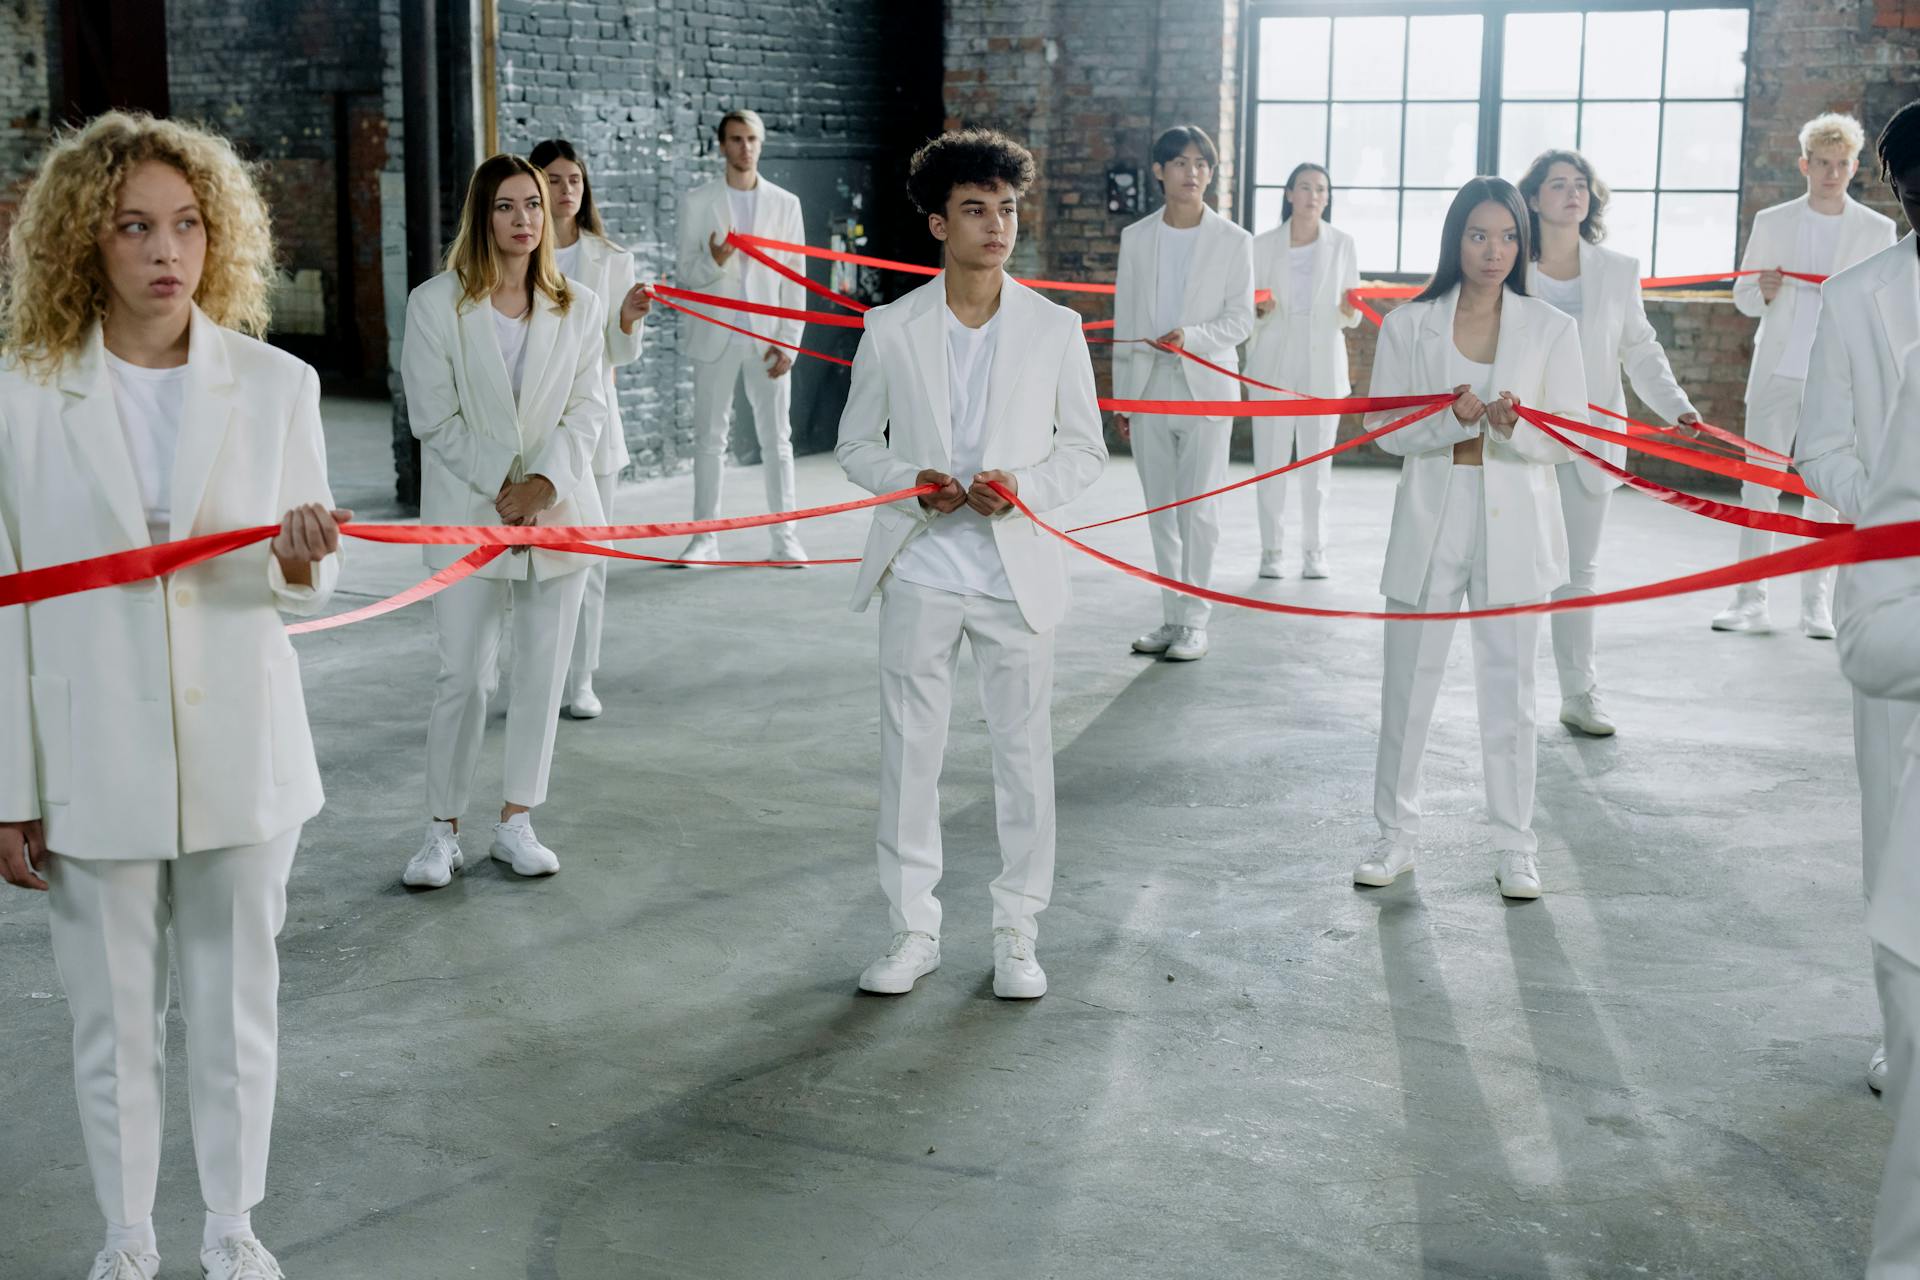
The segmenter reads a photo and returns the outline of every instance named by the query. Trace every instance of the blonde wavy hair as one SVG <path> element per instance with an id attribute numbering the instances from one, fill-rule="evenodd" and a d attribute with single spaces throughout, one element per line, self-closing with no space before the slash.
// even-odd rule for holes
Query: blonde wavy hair
<path id="1" fill-rule="evenodd" d="M 1849 114 L 1825 113 L 1806 122 L 1798 133 L 1802 156 L 1810 156 L 1814 148 L 1833 145 L 1843 146 L 1856 157 L 1866 145 L 1864 129 L 1858 119 Z"/>
<path id="2" fill-rule="evenodd" d="M 44 377 L 56 371 L 84 345 L 92 328 L 105 314 L 110 293 L 96 240 L 109 225 L 127 174 L 146 161 L 159 161 L 178 169 L 193 189 L 205 223 L 208 250 L 195 301 L 214 323 L 258 337 L 268 329 L 274 274 L 274 249 L 269 213 L 255 181 L 256 167 L 241 159 L 228 140 L 203 128 L 151 116 L 113 111 L 57 136 L 23 197 L 0 266 L 0 352 Z"/>
<path id="3" fill-rule="evenodd" d="M 446 266 L 460 281 L 462 306 L 486 299 L 506 281 L 506 262 L 492 231 L 492 206 L 502 184 L 513 176 L 528 176 L 535 182 L 542 213 L 542 235 L 528 261 L 527 282 L 530 296 L 535 291 L 546 295 L 563 315 L 567 312 L 573 299 L 557 264 L 550 210 L 550 192 L 544 171 L 520 156 L 499 152 L 481 163 L 474 172 L 465 197 L 458 230 L 446 257 Z"/>

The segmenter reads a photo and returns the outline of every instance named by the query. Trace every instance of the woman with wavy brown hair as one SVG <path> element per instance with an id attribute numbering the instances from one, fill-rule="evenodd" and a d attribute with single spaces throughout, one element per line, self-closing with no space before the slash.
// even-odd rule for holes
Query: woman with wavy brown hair
<path id="1" fill-rule="evenodd" d="M 174 122 L 112 112 L 56 139 L 26 192 L 8 241 L 0 377 L 0 575 L 277 521 L 274 538 L 167 576 L 0 610 L 0 878 L 49 895 L 49 937 L 74 1021 L 75 1080 L 87 1157 L 108 1231 L 89 1280 L 151 1280 L 160 1266 L 152 1216 L 161 1147 L 171 931 L 185 1009 L 194 1143 L 206 1212 L 201 1273 L 217 1280 L 272 1280 L 283 1272 L 252 1231 L 249 1212 L 263 1197 L 277 1074 L 277 951 L 290 869 L 302 828 L 323 803 L 296 658 L 279 615 L 317 612 L 337 580 L 338 520 L 329 495 L 315 371 L 257 339 L 267 326 L 273 255 L 267 212 L 250 170 L 222 137 Z"/>

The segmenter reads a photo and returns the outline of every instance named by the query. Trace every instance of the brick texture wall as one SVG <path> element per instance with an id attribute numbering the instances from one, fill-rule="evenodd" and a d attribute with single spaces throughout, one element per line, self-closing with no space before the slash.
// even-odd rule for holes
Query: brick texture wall
<path id="1" fill-rule="evenodd" d="M 24 176 L 28 173 L 47 137 L 49 104 L 46 13 L 43 0 L 0 0 L 0 243 L 5 237 Z"/>

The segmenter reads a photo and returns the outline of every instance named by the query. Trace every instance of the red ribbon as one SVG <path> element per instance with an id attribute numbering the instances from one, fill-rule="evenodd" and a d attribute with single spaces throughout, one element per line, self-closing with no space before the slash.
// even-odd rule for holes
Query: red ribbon
<path id="1" fill-rule="evenodd" d="M 837 356 L 817 351 L 795 344 L 767 337 L 675 303 L 670 299 L 656 294 L 656 300 L 670 309 L 708 322 L 768 345 L 779 347 L 839 365 L 851 367 L 853 361 Z"/>
<path id="2" fill-rule="evenodd" d="M 811 292 L 828 299 L 852 311 L 863 313 L 870 309 L 868 305 L 816 282 L 760 250 L 752 237 L 744 236 L 737 232 L 730 232 L 726 241 L 747 257 Z"/>

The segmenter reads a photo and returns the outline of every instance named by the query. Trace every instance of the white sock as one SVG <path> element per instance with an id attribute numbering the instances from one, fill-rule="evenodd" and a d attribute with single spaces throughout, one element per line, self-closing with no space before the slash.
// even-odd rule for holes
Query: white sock
<path id="1" fill-rule="evenodd" d="M 151 1216 L 136 1223 L 125 1225 L 108 1222 L 104 1248 L 109 1251 L 122 1251 L 136 1256 L 147 1255 L 157 1255 L 157 1240 Z"/>
<path id="2" fill-rule="evenodd" d="M 235 1215 L 225 1215 L 207 1211 L 203 1233 L 203 1249 L 210 1250 L 218 1248 L 227 1239 L 234 1236 L 252 1237 L 253 1233 L 250 1223 L 250 1213 Z"/>

